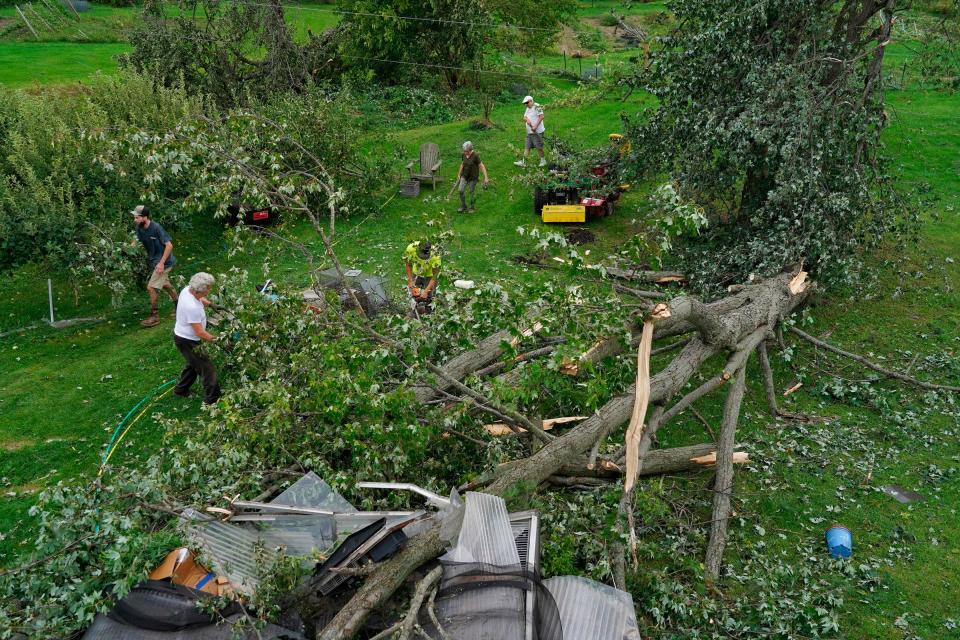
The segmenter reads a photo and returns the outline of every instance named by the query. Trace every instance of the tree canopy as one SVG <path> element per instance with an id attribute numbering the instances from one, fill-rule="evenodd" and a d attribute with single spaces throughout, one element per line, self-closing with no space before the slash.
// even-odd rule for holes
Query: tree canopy
<path id="1" fill-rule="evenodd" d="M 772 273 L 793 262 L 803 261 L 827 278 L 846 276 L 864 248 L 874 246 L 891 230 L 901 230 L 913 218 L 903 210 L 887 174 L 878 134 L 887 120 L 883 105 L 883 60 L 894 18 L 894 1 L 850 0 L 841 3 L 794 0 L 722 0 L 706 3 L 690 0 L 678 0 L 671 5 L 678 23 L 651 61 L 629 81 L 635 86 L 648 88 L 660 101 L 649 120 L 634 122 L 633 133 L 640 140 L 634 160 L 643 172 L 667 172 L 682 197 L 707 210 L 712 224 L 693 246 L 686 245 L 685 257 L 711 282 L 730 282 L 754 272 Z"/>

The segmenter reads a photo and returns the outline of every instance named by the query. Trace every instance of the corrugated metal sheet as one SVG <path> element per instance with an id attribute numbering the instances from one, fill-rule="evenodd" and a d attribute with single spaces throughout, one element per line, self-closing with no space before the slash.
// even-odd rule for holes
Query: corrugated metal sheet
<path id="1" fill-rule="evenodd" d="M 272 566 L 276 559 L 276 552 L 265 543 L 257 533 L 240 526 L 213 520 L 204 520 L 204 516 L 193 510 L 189 509 L 184 511 L 184 516 L 196 521 L 188 525 L 188 532 L 197 538 L 197 546 L 210 561 L 211 567 L 217 574 L 226 577 L 238 592 L 252 594 L 257 587 L 260 579 Z"/>
<path id="2" fill-rule="evenodd" d="M 637 625 L 634 604 L 629 594 L 613 587 L 585 578 L 574 576 L 562 576 L 546 580 L 542 583 L 555 599 L 562 623 L 564 640 L 640 640 L 640 635 Z"/>
<path id="3" fill-rule="evenodd" d="M 520 564 L 520 558 L 514 541 L 514 537 L 505 503 L 502 498 L 479 492 L 467 492 L 466 497 L 466 507 L 457 543 L 443 558 L 451 562 L 466 563 L 481 563 L 502 566 L 515 566 Z"/>
<path id="4" fill-rule="evenodd" d="M 476 570 L 481 565 L 493 565 L 492 570 L 500 569 L 513 574 L 521 573 L 521 559 L 517 544 L 517 536 L 526 545 L 529 535 L 530 519 L 512 524 L 503 499 L 485 493 L 467 492 L 463 519 L 456 545 L 441 560 L 444 564 L 444 586 L 450 586 L 462 580 L 472 581 L 472 578 L 459 578 L 463 573 Z M 494 586 L 477 590 L 466 591 L 437 600 L 437 613 L 442 625 L 453 638 L 469 638 L 473 640 L 524 640 L 527 636 L 527 592 L 517 588 Z"/>

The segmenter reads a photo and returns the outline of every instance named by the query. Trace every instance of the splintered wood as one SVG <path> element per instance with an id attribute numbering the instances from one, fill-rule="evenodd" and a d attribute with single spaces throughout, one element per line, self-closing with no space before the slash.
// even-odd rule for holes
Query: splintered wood
<path id="1" fill-rule="evenodd" d="M 588 416 L 567 416 L 563 417 L 551 418 L 542 420 L 542 429 L 545 431 L 552 430 L 555 426 L 585 420 Z M 486 432 L 492 436 L 499 437 L 515 433 L 514 429 L 504 423 L 497 423 L 485 424 L 483 427 Z M 527 432 L 522 428 L 518 428 L 518 432 Z"/>
<path id="2" fill-rule="evenodd" d="M 626 436 L 626 467 L 624 493 L 628 494 L 632 492 L 639 469 L 639 447 L 643 432 L 643 426 L 650 395 L 650 372 L 649 368 L 654 326 L 654 320 L 650 319 L 644 322 L 637 358 L 636 395 L 630 422 Z M 654 313 L 661 307 L 667 309 L 665 305 L 660 304 L 655 308 Z"/>
<path id="3" fill-rule="evenodd" d="M 590 349 L 583 353 L 577 361 L 565 360 L 561 365 L 559 370 L 562 374 L 570 376 L 577 376 L 579 373 L 580 363 L 591 359 L 598 350 L 605 347 L 608 341 L 606 339 L 602 339 L 593 344 Z"/>
<path id="4" fill-rule="evenodd" d="M 795 296 L 806 290 L 808 284 L 806 280 L 808 273 L 805 271 L 801 270 L 789 281 L 788 288 L 791 294 Z"/>
<path id="5" fill-rule="evenodd" d="M 701 456 L 690 458 L 690 461 L 696 464 L 707 466 L 716 464 L 717 460 L 717 454 L 715 451 L 708 454 Z M 749 457 L 747 452 L 734 452 L 731 458 L 731 462 L 734 464 L 743 464 L 749 462 Z"/>
<path id="6" fill-rule="evenodd" d="M 516 348 L 520 342 L 521 338 L 529 337 L 536 333 L 540 331 L 543 327 L 542 323 L 536 321 L 533 326 L 523 331 L 520 336 L 514 336 L 509 342 L 511 348 Z"/>

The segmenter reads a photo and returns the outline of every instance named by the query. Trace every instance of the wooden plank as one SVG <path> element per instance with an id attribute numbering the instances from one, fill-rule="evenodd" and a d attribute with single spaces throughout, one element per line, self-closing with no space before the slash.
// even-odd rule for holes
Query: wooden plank
<path id="1" fill-rule="evenodd" d="M 24 13 L 20 8 L 19 5 L 15 5 L 16 10 L 36 39 L 38 38 L 38 34 L 29 21 Z"/>

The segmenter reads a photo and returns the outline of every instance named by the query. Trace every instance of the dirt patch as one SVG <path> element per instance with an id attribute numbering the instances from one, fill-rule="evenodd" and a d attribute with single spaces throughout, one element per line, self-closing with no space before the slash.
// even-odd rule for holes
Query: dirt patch
<path id="1" fill-rule="evenodd" d="M 564 52 L 568 55 L 579 54 L 584 55 L 582 54 L 588 53 L 582 51 L 576 34 L 573 29 L 568 26 L 564 26 L 559 38 L 558 44 L 560 51 Z"/>
<path id="2" fill-rule="evenodd" d="M 567 232 L 565 236 L 567 242 L 573 245 L 580 245 L 592 242 L 595 240 L 595 235 L 590 230 L 583 228 L 575 228 Z"/>
<path id="3" fill-rule="evenodd" d="M 0 443 L 0 449 L 9 452 L 14 452 L 34 444 L 33 440 L 20 439 L 22 440 L 13 440 Z"/>
<path id="4" fill-rule="evenodd" d="M 7 488 L 4 492 L 4 495 L 8 497 L 15 497 L 18 495 L 28 495 L 33 494 L 40 490 L 41 486 L 34 482 L 18 485 Z"/>
<path id="5" fill-rule="evenodd" d="M 640 41 L 630 37 L 618 26 L 607 26 L 602 24 L 600 18 L 591 18 L 583 20 L 584 22 L 598 29 L 603 35 L 605 39 L 617 48 L 635 48 L 641 45 Z M 635 27 L 645 32 L 647 30 L 639 25 L 637 19 L 633 16 L 628 16 L 624 19 L 628 25 Z"/>
<path id="6" fill-rule="evenodd" d="M 522 265 L 526 265 L 541 266 L 544 264 L 542 257 L 517 254 L 517 255 L 512 256 L 511 260 L 515 263 Z"/>

